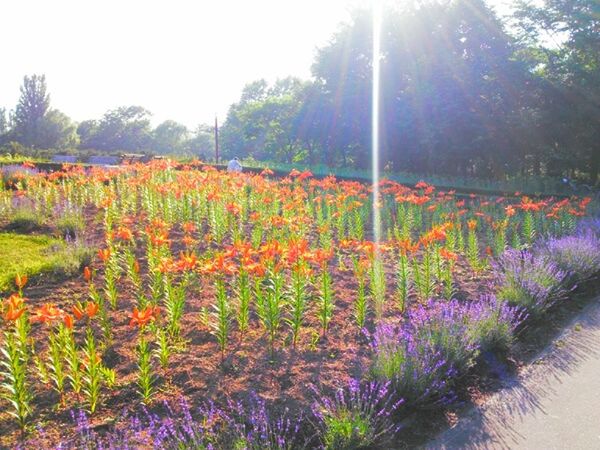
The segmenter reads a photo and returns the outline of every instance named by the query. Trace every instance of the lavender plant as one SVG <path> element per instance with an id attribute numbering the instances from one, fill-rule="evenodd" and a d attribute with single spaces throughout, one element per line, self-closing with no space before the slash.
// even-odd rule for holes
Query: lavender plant
<path id="1" fill-rule="evenodd" d="M 526 250 L 508 250 L 497 260 L 494 268 L 498 290 L 498 297 L 514 305 L 524 307 L 531 315 L 540 315 L 556 302 L 564 298 L 568 292 L 566 286 L 570 274 L 560 269 L 558 265 L 543 255 L 538 255 Z"/>
<path id="2" fill-rule="evenodd" d="M 550 239 L 542 243 L 537 253 L 543 258 L 553 263 L 561 270 L 569 274 L 572 282 L 576 283 L 585 281 L 600 275 L 600 237 L 596 236 L 591 230 L 588 230 L 576 235 L 568 236 L 558 238 Z"/>
<path id="3" fill-rule="evenodd" d="M 312 408 L 322 448 L 327 449 L 348 449 L 371 448 L 375 446 L 382 446 L 390 442 L 400 427 L 394 423 L 391 417 L 403 400 L 394 400 L 395 396 L 391 391 L 389 382 L 382 383 L 372 382 L 362 384 L 356 380 L 350 380 L 347 387 L 338 390 L 333 397 L 319 395 Z"/>

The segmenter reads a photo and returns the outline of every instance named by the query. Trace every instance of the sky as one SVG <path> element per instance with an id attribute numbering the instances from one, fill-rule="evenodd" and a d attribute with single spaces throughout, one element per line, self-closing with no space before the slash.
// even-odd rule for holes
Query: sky
<path id="1" fill-rule="evenodd" d="M 216 114 L 222 123 L 230 105 L 238 100 L 244 84 L 265 77 L 269 82 L 291 75 L 309 79 L 316 48 L 327 44 L 341 22 L 349 20 L 351 10 L 358 5 L 369 5 L 369 0 L 54 0 L 0 0 L 0 35 L 2 63 L 0 70 L 0 106 L 12 110 L 17 102 L 24 74 L 45 74 L 52 107 L 61 110 L 76 121 L 100 118 L 107 110 L 126 105 L 140 105 L 153 112 L 152 121 L 155 125 L 167 119 L 177 120 L 192 129 L 200 123 L 212 123 Z"/>

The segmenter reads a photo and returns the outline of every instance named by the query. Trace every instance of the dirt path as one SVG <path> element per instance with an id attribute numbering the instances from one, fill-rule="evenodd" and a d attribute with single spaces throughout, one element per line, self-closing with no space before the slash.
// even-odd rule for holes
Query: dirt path
<path id="1" fill-rule="evenodd" d="M 482 407 L 471 410 L 452 428 L 444 432 L 423 448 L 430 449 L 472 449 L 567 450 L 600 449 L 600 296 L 585 308 L 571 323 L 565 332 L 532 364 L 515 379 L 507 381 L 507 387 L 496 394 Z"/>

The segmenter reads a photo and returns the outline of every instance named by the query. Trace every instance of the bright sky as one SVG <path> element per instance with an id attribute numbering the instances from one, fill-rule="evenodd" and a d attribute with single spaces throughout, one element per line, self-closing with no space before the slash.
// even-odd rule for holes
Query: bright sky
<path id="1" fill-rule="evenodd" d="M 15 108 L 24 74 L 46 74 L 52 105 L 77 121 L 100 118 L 107 110 L 126 105 L 140 105 L 153 112 L 153 124 L 171 118 L 193 128 L 200 122 L 213 123 L 215 112 L 223 123 L 229 105 L 238 100 L 243 86 L 248 82 L 261 78 L 271 81 L 290 75 L 308 79 L 316 48 L 327 43 L 340 22 L 348 19 L 353 6 L 368 3 L 367 0 L 27 0 L 1 0 L 0 33 L 2 64 L 0 71 L 0 107 Z"/>

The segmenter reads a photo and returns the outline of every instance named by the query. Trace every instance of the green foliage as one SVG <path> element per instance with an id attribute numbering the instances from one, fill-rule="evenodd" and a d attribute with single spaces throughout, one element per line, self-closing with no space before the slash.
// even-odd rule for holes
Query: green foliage
<path id="1" fill-rule="evenodd" d="M 39 213 L 28 207 L 23 206 L 14 209 L 10 215 L 10 219 L 5 228 L 6 230 L 24 233 L 30 233 L 38 230 L 44 226 L 44 218 Z"/>
<path id="2" fill-rule="evenodd" d="M 18 421 L 21 428 L 25 427 L 26 421 L 31 412 L 31 404 L 32 394 L 28 385 L 27 378 L 27 360 L 26 351 L 15 332 L 9 331 L 4 332 L 2 347 L 1 345 L 0 350 L 1 356 L 0 365 L 3 369 L 0 372 L 3 381 L 0 387 L 2 390 L 1 397 L 9 401 L 10 405 L 9 414 L 15 417 Z"/>
<path id="3" fill-rule="evenodd" d="M 80 272 L 81 268 L 91 260 L 92 252 L 89 247 L 69 245 L 62 241 L 45 236 L 34 236 L 9 233 L 0 233 L 0 259 L 3 263 L 0 267 L 0 291 L 5 291 L 10 289 L 15 276 L 19 274 L 26 274 L 31 277 L 43 274 L 50 274 L 58 277 L 71 276 Z"/>

